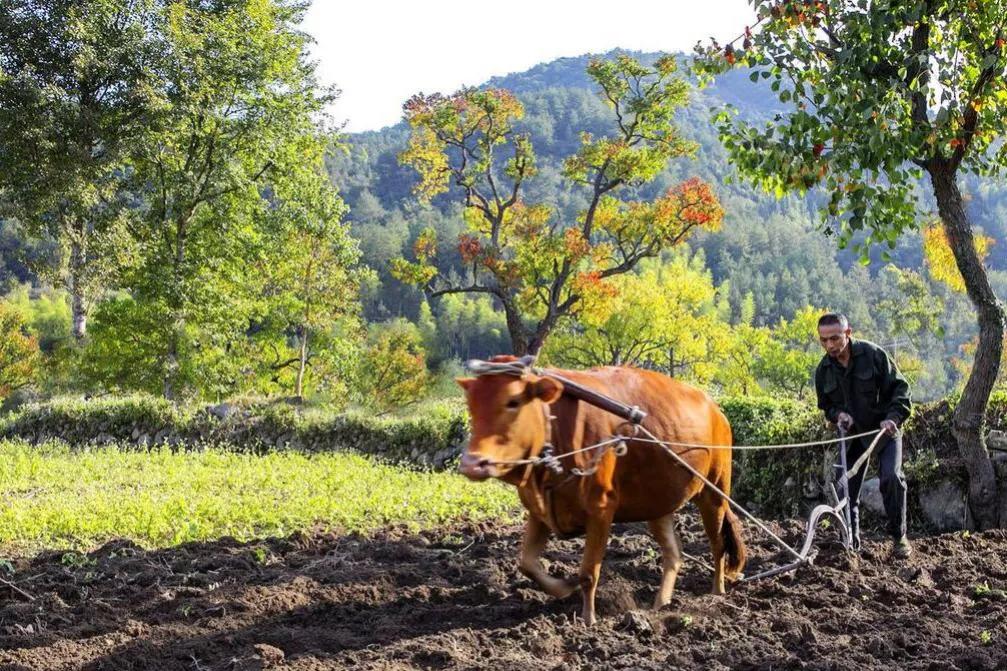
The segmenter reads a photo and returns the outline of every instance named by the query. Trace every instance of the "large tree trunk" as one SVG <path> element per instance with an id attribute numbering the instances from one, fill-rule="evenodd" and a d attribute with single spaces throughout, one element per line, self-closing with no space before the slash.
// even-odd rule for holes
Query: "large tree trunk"
<path id="1" fill-rule="evenodd" d="M 561 307 L 557 309 L 555 306 L 550 306 L 548 313 L 542 321 L 537 325 L 536 330 L 528 345 L 528 353 L 537 356 L 544 345 L 546 339 L 553 331 L 559 319 L 566 311 Z"/>
<path id="2" fill-rule="evenodd" d="M 529 346 L 530 337 L 519 310 L 512 300 L 501 298 L 504 309 L 508 331 L 511 339 L 513 355 L 519 357 L 529 354 L 537 354 L 537 351 L 531 352 Z"/>
<path id="3" fill-rule="evenodd" d="M 1001 364 L 1005 323 L 1005 315 L 990 284 L 986 271 L 975 249 L 974 240 L 954 171 L 944 162 L 928 167 L 938 205 L 939 213 L 959 270 L 964 280 L 967 293 L 976 310 L 979 329 L 979 341 L 974 362 L 962 396 L 953 417 L 953 432 L 970 477 L 969 502 L 974 521 L 981 530 L 998 526 L 997 485 L 994 468 L 985 445 L 984 434 L 987 404 Z"/>
<path id="4" fill-rule="evenodd" d="M 308 341 L 308 331 L 306 327 L 301 328 L 299 359 L 299 365 L 298 372 L 296 377 L 295 394 L 298 400 L 303 400 L 303 383 L 306 367 L 307 355 L 308 349 L 307 345 Z"/>
<path id="5" fill-rule="evenodd" d="M 86 232 L 76 231 L 70 246 L 67 283 L 71 298 L 72 334 L 76 342 L 80 344 L 86 336 L 86 323 L 87 317 L 86 308 L 84 274 L 86 270 Z"/>
<path id="6" fill-rule="evenodd" d="M 164 398 L 170 400 L 174 400 L 177 394 L 178 374 L 181 368 L 180 355 L 180 345 L 185 327 L 185 317 L 183 307 L 184 300 L 183 294 L 183 267 L 186 257 L 186 248 L 187 224 L 192 211 L 188 215 L 175 220 L 176 233 L 172 275 L 174 283 L 173 291 L 169 301 L 169 312 L 172 324 L 167 346 L 167 361 L 164 380 Z"/>
<path id="7" fill-rule="evenodd" d="M 526 353 L 534 355 L 537 357 L 541 349 L 544 345 L 545 339 L 548 337 L 552 330 L 551 325 L 545 324 L 540 324 L 534 336 L 529 340 Z"/>

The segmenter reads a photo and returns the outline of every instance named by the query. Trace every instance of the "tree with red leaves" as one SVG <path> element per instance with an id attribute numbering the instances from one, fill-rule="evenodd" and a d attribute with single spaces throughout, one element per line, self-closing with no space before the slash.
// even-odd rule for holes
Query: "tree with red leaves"
<path id="1" fill-rule="evenodd" d="M 466 89 L 452 95 L 414 95 L 403 108 L 412 131 L 408 147 L 399 160 L 417 170 L 421 179 L 414 192 L 424 202 L 456 185 L 464 206 L 467 230 L 458 237 L 457 249 L 468 271 L 463 279 L 452 278 L 435 266 L 436 241 L 432 230 L 424 231 L 414 248 L 414 260 L 396 259 L 392 271 L 399 279 L 422 287 L 430 301 L 449 293 L 484 293 L 493 296 L 505 314 L 514 354 L 537 353 L 560 321 L 599 307 L 618 290 L 610 278 L 633 270 L 642 260 L 683 242 L 696 228 L 717 229 L 724 214 L 710 186 L 697 179 L 689 179 L 648 202 L 619 197 L 628 189 L 651 182 L 673 158 L 692 155 L 694 144 L 682 138 L 672 122 L 675 110 L 686 103 L 689 85 L 676 74 L 675 60 L 666 56 L 648 68 L 626 55 L 611 61 L 593 61 L 587 69 L 613 113 L 612 133 L 598 137 L 583 132 L 579 149 L 565 160 L 563 174 L 572 188 L 586 191 L 587 206 L 574 218 L 566 219 L 550 204 L 528 202 L 523 198 L 527 182 L 537 174 L 531 138 L 515 129 L 524 112 L 521 102 L 509 91 Z"/>

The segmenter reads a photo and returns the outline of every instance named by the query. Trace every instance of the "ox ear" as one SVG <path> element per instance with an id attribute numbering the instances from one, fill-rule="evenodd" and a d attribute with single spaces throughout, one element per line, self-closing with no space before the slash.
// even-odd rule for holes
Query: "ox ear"
<path id="1" fill-rule="evenodd" d="M 463 390 L 468 391 L 471 386 L 474 382 L 476 378 L 470 377 L 465 378 L 456 378 L 455 381 Z"/>
<path id="2" fill-rule="evenodd" d="M 551 378 L 543 377 L 532 384 L 532 392 L 533 396 L 548 404 L 553 403 L 559 399 L 563 392 L 563 385 L 559 382 Z"/>

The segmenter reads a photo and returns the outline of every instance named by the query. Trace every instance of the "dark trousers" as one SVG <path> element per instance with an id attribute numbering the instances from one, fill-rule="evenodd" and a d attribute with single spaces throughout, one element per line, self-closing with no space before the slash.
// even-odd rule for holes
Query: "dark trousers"
<path id="1" fill-rule="evenodd" d="M 901 436 L 894 437 L 884 436 L 872 455 L 878 459 L 881 492 L 886 513 L 888 533 L 897 540 L 906 534 L 906 500 L 907 488 L 902 466 L 902 443 Z M 852 526 L 851 532 L 859 541 L 859 501 L 861 489 L 868 463 L 864 464 L 856 475 L 850 478 L 849 485 L 851 522 Z M 867 437 L 848 442 L 847 451 L 847 468 L 852 468 L 857 459 L 866 451 L 870 444 Z"/>

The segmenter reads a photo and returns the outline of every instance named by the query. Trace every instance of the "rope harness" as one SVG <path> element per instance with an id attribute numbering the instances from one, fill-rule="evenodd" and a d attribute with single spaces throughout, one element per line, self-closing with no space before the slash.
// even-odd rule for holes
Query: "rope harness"
<path id="1" fill-rule="evenodd" d="M 617 457 L 625 455 L 628 450 L 627 440 L 658 445 L 693 475 L 728 502 L 731 506 L 770 537 L 795 559 L 791 563 L 743 578 L 742 583 L 794 570 L 803 564 L 812 565 L 816 554 L 812 550 L 815 532 L 821 518 L 827 515 L 835 517 L 839 524 L 844 547 L 850 548 L 853 541 L 850 531 L 849 479 L 857 474 L 885 435 L 884 430 L 874 430 L 848 436 L 841 430 L 839 438 L 797 443 L 770 445 L 710 445 L 667 441 L 661 440 L 642 424 L 648 413 L 635 406 L 629 406 L 547 370 L 532 367 L 536 357 L 526 356 L 510 362 L 467 361 L 464 367 L 475 376 L 504 375 L 520 378 L 529 374 L 551 378 L 564 385 L 564 393 L 614 414 L 626 421 L 617 429 L 629 428 L 632 435 L 617 434 L 591 445 L 559 454 L 551 443 L 552 424 L 556 419 L 544 403 L 546 438 L 540 455 L 524 459 L 492 461 L 494 465 L 523 466 L 527 469 L 521 484 L 527 482 L 534 467 L 542 465 L 556 475 L 564 474 L 563 459 L 595 451 L 586 467 L 569 467 L 569 475 L 560 485 L 576 477 L 588 477 L 596 472 L 604 455 L 613 449 Z M 830 483 L 832 503 L 816 505 L 809 516 L 804 543 L 799 551 L 782 539 L 766 525 L 703 475 L 682 457 L 681 453 L 699 449 L 760 450 L 793 449 L 829 445 L 840 443 L 841 475 L 837 482 L 843 491 L 842 499 Z M 846 466 L 846 440 L 874 437 L 868 448 L 850 468 Z M 558 486 L 552 485 L 545 490 L 547 514 L 553 517 L 551 493 Z M 673 448 L 684 448 L 678 453 Z"/>

